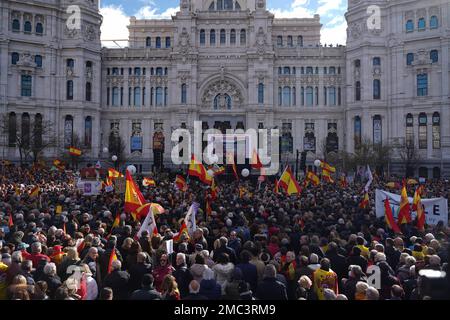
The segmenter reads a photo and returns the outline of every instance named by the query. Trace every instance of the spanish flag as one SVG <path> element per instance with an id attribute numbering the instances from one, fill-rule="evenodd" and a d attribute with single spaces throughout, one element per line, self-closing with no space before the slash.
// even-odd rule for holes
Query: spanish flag
<path id="1" fill-rule="evenodd" d="M 315 186 L 318 186 L 320 184 L 320 180 L 319 178 L 314 172 L 310 171 L 307 174 L 306 181 L 309 182 L 313 182 L 311 183 Z"/>
<path id="2" fill-rule="evenodd" d="M 73 147 L 69 147 L 69 151 L 70 155 L 75 156 L 80 156 L 82 155 L 82 151 L 81 150 L 77 148 L 72 146 Z"/>
<path id="3" fill-rule="evenodd" d="M 204 183 L 210 185 L 212 185 L 213 181 L 213 177 L 209 175 L 205 168 L 203 166 L 203 171 L 204 173 L 202 177 L 200 177 L 200 180 Z"/>
<path id="4" fill-rule="evenodd" d="M 368 192 L 365 192 L 364 196 L 362 200 L 359 205 L 359 208 L 364 209 L 366 209 L 368 207 L 369 203 L 369 197 Z"/>
<path id="5" fill-rule="evenodd" d="M 411 213 L 410 206 L 407 194 L 406 185 L 405 183 L 402 188 L 400 205 L 398 217 L 398 224 L 400 225 L 408 223 L 412 222 L 411 221 Z"/>
<path id="6" fill-rule="evenodd" d="M 146 187 L 155 187 L 156 185 L 155 179 L 154 181 L 153 179 L 144 177 L 143 181 L 142 182 L 143 186 Z"/>
<path id="7" fill-rule="evenodd" d="M 40 190 L 39 186 L 36 186 L 34 187 L 30 190 L 29 195 L 32 198 L 37 197 L 39 194 Z"/>
<path id="8" fill-rule="evenodd" d="M 334 179 L 331 176 L 331 171 L 327 171 L 329 170 L 324 168 L 322 171 L 322 179 L 327 182 L 330 183 L 334 183 Z"/>
<path id="9" fill-rule="evenodd" d="M 206 203 L 206 210 L 205 210 L 208 216 L 210 216 L 212 212 L 211 204 L 209 200 L 207 198 Z"/>
<path id="10" fill-rule="evenodd" d="M 324 170 L 331 172 L 329 173 L 334 173 L 336 172 L 336 168 L 330 165 L 324 161 L 321 161 L 321 165 L 320 165 L 323 171 Z"/>
<path id="11" fill-rule="evenodd" d="M 411 210 L 413 211 L 417 211 L 417 205 L 418 203 L 421 199 L 422 190 L 422 186 L 419 186 L 416 190 L 414 196 Z"/>
<path id="12" fill-rule="evenodd" d="M 112 270 L 112 262 L 116 260 L 117 260 L 117 256 L 116 253 L 115 248 L 113 248 L 111 253 L 110 256 L 108 264 L 107 273 L 110 274 Z"/>
<path id="13" fill-rule="evenodd" d="M 137 209 L 144 205 L 146 201 L 144 197 L 140 191 L 138 187 L 131 176 L 130 172 L 127 169 L 126 174 L 126 182 L 125 201 L 124 212 L 129 213 L 136 219 L 136 213 Z"/>
<path id="14" fill-rule="evenodd" d="M 237 172 L 237 168 L 235 163 L 234 161 L 234 157 L 233 153 L 227 153 L 227 164 L 231 164 L 233 172 L 234 175 L 237 181 L 240 181 L 239 176 Z"/>
<path id="15" fill-rule="evenodd" d="M 118 178 L 122 178 L 124 177 L 123 174 L 116 170 L 111 168 L 109 168 L 108 171 L 108 177 L 113 180 L 113 179 Z"/>
<path id="16" fill-rule="evenodd" d="M 239 187 L 239 197 L 242 199 L 244 196 L 247 190 L 243 187 Z"/>
<path id="17" fill-rule="evenodd" d="M 279 185 L 285 190 L 288 195 L 296 194 L 300 194 L 302 190 L 301 189 L 292 172 L 289 166 L 287 166 L 284 171 L 280 178 Z"/>
<path id="18" fill-rule="evenodd" d="M 417 212 L 417 227 L 420 231 L 424 231 L 425 227 L 425 224 L 426 220 L 424 208 L 422 204 L 421 199 L 422 187 L 420 186 L 416 191 L 415 193 L 413 207 L 415 206 L 415 210 L 414 209 L 412 209 Z"/>
<path id="19" fill-rule="evenodd" d="M 386 198 L 384 202 L 385 210 L 385 220 L 388 227 L 396 233 L 401 233 L 401 231 L 396 222 L 395 221 L 390 204 L 388 198 Z"/>
<path id="20" fill-rule="evenodd" d="M 255 169 L 261 169 L 263 166 L 261 162 L 257 151 L 254 148 L 252 155 L 251 163 L 251 167 Z"/>
<path id="21" fill-rule="evenodd" d="M 226 170 L 225 169 L 223 166 L 219 166 L 221 167 L 217 167 L 217 169 L 215 171 L 215 176 L 219 175 L 224 174 Z"/>
<path id="22" fill-rule="evenodd" d="M 187 191 L 188 187 L 186 181 L 183 176 L 179 175 L 177 175 L 175 181 L 175 185 L 177 186 L 178 190 L 183 191 L 183 192 Z"/>
<path id="23" fill-rule="evenodd" d="M 345 175 L 342 175 L 340 178 L 340 184 L 341 188 L 346 188 L 348 187 L 348 183 Z"/>
<path id="24" fill-rule="evenodd" d="M 192 153 L 191 161 L 188 170 L 188 175 L 191 176 L 195 176 L 199 178 L 200 180 L 205 175 L 205 171 L 206 171 L 203 165 L 196 160 L 194 155 Z"/>
<path id="25" fill-rule="evenodd" d="M 112 226 L 111 230 L 119 226 L 120 224 L 120 215 L 121 214 L 117 213 Z"/>
<path id="26" fill-rule="evenodd" d="M 181 224 L 180 231 L 176 234 L 174 235 L 173 240 L 175 242 L 179 242 L 182 235 L 182 234 L 186 234 L 186 235 L 189 239 L 189 234 L 185 221 L 183 221 L 182 226 Z"/>

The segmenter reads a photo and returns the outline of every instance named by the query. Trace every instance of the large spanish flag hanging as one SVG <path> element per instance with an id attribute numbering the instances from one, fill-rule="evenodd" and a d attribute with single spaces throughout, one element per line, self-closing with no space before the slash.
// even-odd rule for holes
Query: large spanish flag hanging
<path id="1" fill-rule="evenodd" d="M 279 186 L 283 188 L 288 195 L 296 194 L 300 194 L 301 193 L 301 189 L 292 172 L 289 166 L 287 166 L 284 171 L 280 178 L 279 182 Z"/>
<path id="2" fill-rule="evenodd" d="M 77 148 L 72 146 L 73 147 L 69 147 L 69 153 L 74 156 L 80 156 L 82 155 L 82 151 L 81 150 Z"/>
<path id="3" fill-rule="evenodd" d="M 406 189 L 406 185 L 404 182 L 401 194 L 401 198 L 399 211 L 398 218 L 398 223 L 399 225 L 409 223 L 411 222 L 411 211 Z"/>
<path id="4" fill-rule="evenodd" d="M 387 197 L 384 202 L 385 210 L 385 219 L 386 223 L 390 229 L 391 229 L 396 233 L 401 233 L 401 231 L 399 227 L 395 221 L 390 204 L 389 200 Z"/>
<path id="5" fill-rule="evenodd" d="M 126 182 L 125 201 L 124 212 L 131 214 L 135 218 L 137 209 L 144 205 L 146 203 L 145 199 L 135 182 L 131 176 L 130 172 L 127 169 L 126 174 Z"/>

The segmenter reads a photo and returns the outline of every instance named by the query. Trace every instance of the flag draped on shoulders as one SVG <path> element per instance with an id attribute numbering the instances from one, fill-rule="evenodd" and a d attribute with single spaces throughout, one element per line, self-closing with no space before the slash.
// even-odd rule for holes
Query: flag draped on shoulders
<path id="1" fill-rule="evenodd" d="M 294 176 L 289 166 L 287 166 L 284 171 L 280 178 L 278 185 L 283 188 L 288 195 L 296 194 L 300 194 L 302 191 L 300 186 Z"/>

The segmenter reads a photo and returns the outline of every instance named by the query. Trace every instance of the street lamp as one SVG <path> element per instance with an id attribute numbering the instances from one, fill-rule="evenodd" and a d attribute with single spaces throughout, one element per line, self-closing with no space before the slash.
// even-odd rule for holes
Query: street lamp
<path id="1" fill-rule="evenodd" d="M 114 154 L 111 158 L 112 162 L 113 161 L 115 169 L 117 170 L 117 163 L 116 163 L 118 159 L 119 158 L 115 155 Z"/>

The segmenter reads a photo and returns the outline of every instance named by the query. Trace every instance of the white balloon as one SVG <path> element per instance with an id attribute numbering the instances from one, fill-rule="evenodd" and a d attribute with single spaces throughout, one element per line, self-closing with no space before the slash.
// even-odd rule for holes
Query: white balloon
<path id="1" fill-rule="evenodd" d="M 315 159 L 314 164 L 317 168 L 321 166 L 321 161 L 320 160 L 316 160 Z"/>
<path id="2" fill-rule="evenodd" d="M 210 170 L 207 170 L 207 174 L 211 177 L 215 176 L 214 175 L 214 171 L 212 169 L 208 169 Z"/>
<path id="3" fill-rule="evenodd" d="M 248 169 L 243 169 L 241 173 L 243 177 L 248 177 L 250 173 Z"/>
<path id="4" fill-rule="evenodd" d="M 118 160 L 118 157 L 115 155 L 113 155 L 111 159 L 113 160 L 111 161 L 115 161 L 114 162 Z"/>
<path id="5" fill-rule="evenodd" d="M 109 149 L 106 147 L 103 148 L 103 153 L 108 153 Z"/>
<path id="6" fill-rule="evenodd" d="M 131 173 L 129 174 L 133 175 L 135 174 L 137 170 L 135 166 L 133 165 L 129 165 L 127 168 L 127 170 Z"/>

